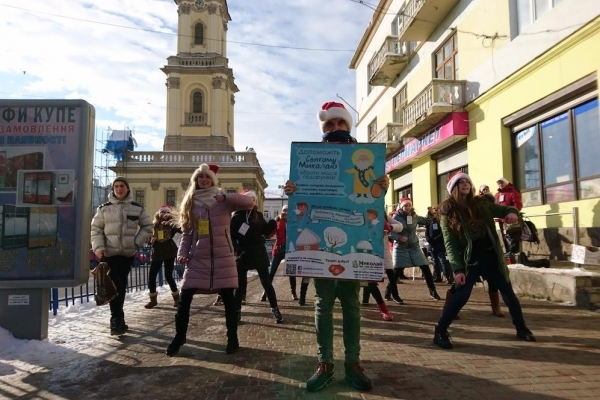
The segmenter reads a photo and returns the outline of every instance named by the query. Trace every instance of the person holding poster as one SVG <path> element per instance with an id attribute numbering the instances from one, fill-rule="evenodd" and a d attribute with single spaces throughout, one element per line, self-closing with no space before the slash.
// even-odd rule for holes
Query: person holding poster
<path id="1" fill-rule="evenodd" d="M 110 267 L 109 275 L 116 287 L 118 293 L 117 297 L 110 301 L 111 318 L 110 323 L 110 335 L 122 335 L 128 330 L 128 326 L 125 322 L 123 308 L 129 275 L 136 250 L 144 245 L 152 235 L 152 219 L 141 205 L 133 201 L 128 181 L 125 177 L 117 176 L 112 182 L 112 190 L 108 195 L 108 202 L 99 206 L 91 222 L 91 242 L 93 251 L 100 261 L 105 261 Z"/>
<path id="2" fill-rule="evenodd" d="M 433 342 L 438 346 L 445 349 L 453 349 L 453 344 L 447 329 L 469 299 L 474 284 L 482 277 L 495 284 L 508 308 L 515 326 L 517 338 L 527 341 L 536 341 L 534 335 L 526 326 L 519 301 L 511 285 L 509 271 L 505 262 L 499 239 L 495 232 L 494 218 L 502 218 L 508 223 L 518 222 L 518 211 L 516 207 L 493 204 L 480 196 L 476 196 L 471 178 L 466 173 L 460 172 L 451 176 L 447 184 L 447 191 L 451 196 L 439 205 L 440 223 L 450 264 L 455 274 L 456 293 L 445 307 L 435 328 Z"/>
<path id="3" fill-rule="evenodd" d="M 360 282 L 359 277 L 369 280 L 381 279 L 383 272 L 383 223 L 379 224 L 379 234 L 373 237 L 367 225 L 367 208 L 383 207 L 383 199 L 379 197 L 388 189 L 389 179 L 384 174 L 384 154 L 379 158 L 370 151 L 368 145 L 354 146 L 356 139 L 351 136 L 352 117 L 342 104 L 334 102 L 324 103 L 317 115 L 323 135 L 321 143 L 348 144 L 354 168 L 340 167 L 342 161 L 351 159 L 343 156 L 345 146 L 325 146 L 313 144 L 292 145 L 292 162 L 297 162 L 300 168 L 291 167 L 291 176 L 295 176 L 299 181 L 287 180 L 284 190 L 288 196 L 297 192 L 297 201 L 290 197 L 290 209 L 297 203 L 302 205 L 293 224 L 288 220 L 288 247 L 286 251 L 286 274 L 312 276 L 315 288 L 315 324 L 318 349 L 318 369 L 306 384 L 307 391 L 314 392 L 320 390 L 334 379 L 333 338 L 333 308 L 336 297 L 340 299 L 343 317 L 343 336 L 345 348 L 345 379 L 360 390 L 369 390 L 372 386 L 371 380 L 365 375 L 360 364 Z M 377 179 L 373 172 L 375 160 L 383 162 L 376 167 L 383 175 Z M 315 199 L 307 204 L 301 199 L 303 195 Z M 318 198 L 327 199 L 327 203 L 317 206 Z M 374 149 L 386 151 L 376 145 L 370 145 Z M 348 226 L 347 230 L 333 225 Z M 377 261 L 363 263 L 363 259 Z M 346 209 L 348 203 L 353 207 Z M 325 246 L 319 246 L 324 240 Z M 372 269 L 363 265 L 372 265 Z M 375 256 L 376 251 L 381 258 Z"/>

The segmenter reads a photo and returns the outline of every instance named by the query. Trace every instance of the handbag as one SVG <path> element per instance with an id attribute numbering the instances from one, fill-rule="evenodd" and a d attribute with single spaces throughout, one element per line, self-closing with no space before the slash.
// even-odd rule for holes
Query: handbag
<path id="1" fill-rule="evenodd" d="M 110 267 L 105 261 L 101 260 L 101 261 L 92 272 L 95 278 L 96 282 L 96 292 L 95 296 L 96 305 L 99 306 L 107 304 L 115 298 L 117 297 L 118 293 L 117 289 L 113 281 L 109 275 L 110 271 Z"/>

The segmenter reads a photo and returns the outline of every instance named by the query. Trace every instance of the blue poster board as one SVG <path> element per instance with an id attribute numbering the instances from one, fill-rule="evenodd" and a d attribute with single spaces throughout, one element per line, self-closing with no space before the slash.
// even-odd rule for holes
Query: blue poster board
<path id="1" fill-rule="evenodd" d="M 369 143 L 335 144 L 325 143 L 292 143 L 291 150 L 290 179 L 296 186 L 296 191 L 289 196 L 286 253 L 286 275 L 293 276 L 329 278 L 352 280 L 381 280 L 384 272 L 383 263 L 384 246 L 383 235 L 385 212 L 385 192 L 374 180 L 385 175 L 385 145 Z"/>

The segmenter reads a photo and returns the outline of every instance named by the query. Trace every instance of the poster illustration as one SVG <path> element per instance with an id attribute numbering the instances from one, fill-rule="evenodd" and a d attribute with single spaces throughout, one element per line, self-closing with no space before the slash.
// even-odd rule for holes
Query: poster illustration
<path id="1" fill-rule="evenodd" d="M 325 143 L 302 143 L 296 142 L 291 145 L 290 179 L 296 186 L 296 191 L 289 196 L 286 253 L 286 275 L 293 276 L 331 278 L 353 280 L 381 280 L 383 273 L 383 228 L 385 215 L 384 206 L 385 191 L 375 180 L 385 175 L 385 145 L 369 143 L 335 144 Z"/>

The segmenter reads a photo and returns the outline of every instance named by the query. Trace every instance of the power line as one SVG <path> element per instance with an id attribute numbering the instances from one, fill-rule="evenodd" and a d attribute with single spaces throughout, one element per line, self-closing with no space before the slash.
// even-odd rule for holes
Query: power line
<path id="1" fill-rule="evenodd" d="M 94 24 L 114 27 L 164 35 L 185 37 L 190 38 L 195 38 L 191 35 L 185 35 L 172 32 L 159 31 L 150 29 L 114 24 L 67 16 L 19 7 L 0 4 L 0 6 L 16 9 L 23 11 L 51 16 L 59 18 Z M 245 42 L 239 41 L 227 40 L 227 43 L 251 46 L 293 50 L 312 51 L 335 52 L 355 52 L 357 49 L 336 49 L 314 48 L 279 45 L 273 45 L 261 43 Z M 219 39 L 215 39 L 204 37 L 203 40 L 212 41 L 222 41 Z"/>

